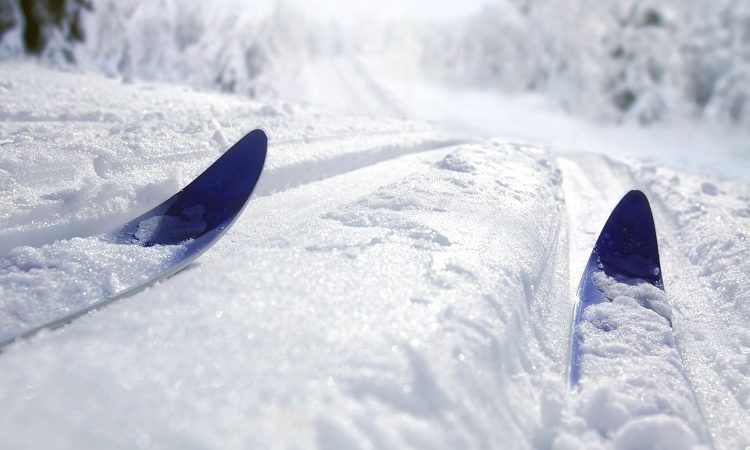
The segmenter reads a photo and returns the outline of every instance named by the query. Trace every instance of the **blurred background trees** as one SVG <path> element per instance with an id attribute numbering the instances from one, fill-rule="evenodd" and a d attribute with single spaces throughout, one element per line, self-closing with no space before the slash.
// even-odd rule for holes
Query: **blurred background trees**
<path id="1" fill-rule="evenodd" d="M 22 49 L 31 54 L 40 54 L 50 47 L 55 45 L 59 54 L 72 62 L 73 56 L 68 44 L 84 41 L 84 32 L 81 21 L 81 13 L 85 10 L 91 10 L 92 6 L 87 0 L 0 0 L 0 39 L 4 39 L 7 33 L 15 31 L 19 41 L 14 47 L 15 52 Z"/>
<path id="2" fill-rule="evenodd" d="M 298 70 L 311 58 L 343 53 L 355 57 L 365 54 L 400 54 L 400 61 L 411 61 L 410 76 L 416 66 L 422 78 L 446 84 L 494 89 L 510 93 L 538 92 L 551 98 L 569 112 L 610 122 L 627 121 L 650 124 L 675 117 L 706 118 L 750 131 L 750 0 L 488 0 L 479 12 L 449 20 L 423 20 L 394 16 L 383 19 L 352 17 L 348 24 L 319 19 L 304 1 L 208 2 L 193 0 L 0 0 L 0 57 L 36 55 L 46 60 L 90 67 L 127 80 L 136 77 L 181 82 L 254 96 L 273 95 L 280 89 L 275 82 L 281 72 Z M 413 0 L 428 10 L 430 1 Z"/>

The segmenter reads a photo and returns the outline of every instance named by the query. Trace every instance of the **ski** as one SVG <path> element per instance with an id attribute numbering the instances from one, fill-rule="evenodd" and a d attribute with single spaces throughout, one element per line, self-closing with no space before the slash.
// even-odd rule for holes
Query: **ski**
<path id="1" fill-rule="evenodd" d="M 594 276 L 600 272 L 615 279 L 642 280 L 662 290 L 663 286 L 657 239 L 653 217 L 647 197 L 640 191 L 632 190 L 626 194 L 614 209 L 603 228 L 589 258 L 578 287 L 576 304 L 572 324 L 568 373 L 568 387 L 573 390 L 577 385 L 580 377 L 581 351 L 582 340 L 577 328 L 582 319 L 584 310 L 588 307 L 608 300 L 595 282 Z"/>
<path id="2" fill-rule="evenodd" d="M 106 242 L 110 248 L 121 249 L 134 246 L 145 249 L 157 247 L 175 249 L 155 273 L 140 275 L 140 281 L 110 296 L 96 301 L 66 314 L 44 322 L 21 332 L 0 331 L 0 350 L 16 340 L 31 337 L 42 330 L 59 328 L 84 315 L 132 295 L 184 269 L 217 242 L 238 218 L 249 200 L 264 167 L 267 149 L 267 138 L 263 130 L 254 130 L 243 137 L 208 168 L 183 189 L 156 207 L 126 223 L 113 233 L 85 238 L 92 241 Z M 26 318 L 25 323 L 34 322 Z"/>

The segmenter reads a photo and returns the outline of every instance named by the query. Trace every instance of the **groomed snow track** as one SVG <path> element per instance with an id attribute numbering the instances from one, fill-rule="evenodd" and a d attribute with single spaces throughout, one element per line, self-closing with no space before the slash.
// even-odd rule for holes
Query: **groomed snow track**
<path id="1" fill-rule="evenodd" d="M 597 229 L 606 219 L 608 205 L 614 205 L 625 190 L 633 188 L 643 190 L 650 199 L 656 222 L 661 253 L 665 287 L 672 308 L 675 345 L 680 355 L 680 366 L 690 384 L 709 438 L 707 443 L 718 449 L 744 447 L 750 438 L 747 431 L 750 420 L 748 372 L 748 333 L 747 290 L 750 286 L 749 267 L 750 246 L 746 237 L 750 224 L 747 207 L 748 189 L 740 183 L 724 182 L 633 161 L 618 161 L 606 156 L 587 153 L 570 153 L 558 158 L 563 175 L 569 220 L 578 225 L 571 228 L 571 290 L 575 288 L 592 241 L 596 238 Z"/>
<path id="2" fill-rule="evenodd" d="M 750 443 L 748 302 L 750 262 L 748 190 L 735 185 L 591 154 L 557 153 L 534 146 L 495 141 L 460 143 L 420 123 L 328 114 L 286 103 L 268 105 L 166 85 L 126 85 L 86 75 L 89 91 L 77 91 L 80 74 L 61 74 L 34 67 L 38 80 L 8 66 L 0 110 L 0 182 L 3 186 L 0 279 L 12 271 L 17 278 L 47 270 L 76 270 L 63 259 L 50 259 L 33 246 L 98 233 L 154 205 L 198 173 L 247 128 L 263 127 L 270 137 L 267 167 L 253 199 L 227 236 L 187 270 L 147 290 L 61 329 L 11 346 L 0 357 L 0 448 L 266 448 L 270 447 L 375 448 L 579 448 L 584 438 L 605 448 L 634 448 L 633 423 L 649 423 L 635 431 L 657 443 L 675 430 L 649 418 L 663 414 L 624 400 L 626 408 L 614 409 L 567 394 L 564 377 L 574 290 L 594 241 L 612 207 L 627 190 L 637 188 L 647 193 L 654 209 L 668 297 L 674 311 L 674 342 L 702 418 L 693 441 L 672 442 L 736 449 Z M 0 307 L 7 304 L 6 285 L 0 280 Z M 50 91 L 71 93 L 46 103 Z"/>

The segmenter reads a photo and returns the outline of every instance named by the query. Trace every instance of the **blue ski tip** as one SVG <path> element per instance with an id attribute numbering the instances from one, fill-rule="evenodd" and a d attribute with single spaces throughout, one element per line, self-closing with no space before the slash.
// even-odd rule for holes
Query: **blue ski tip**
<path id="1" fill-rule="evenodd" d="M 205 171 L 182 190 L 158 206 L 124 225 L 118 234 L 118 238 L 121 243 L 146 246 L 161 245 L 174 245 L 190 240 L 189 253 L 202 249 L 212 243 L 226 231 L 242 210 L 249 199 L 263 169 L 267 150 L 267 138 L 263 130 L 254 130 L 245 136 L 228 150 Z"/>
<path id="2" fill-rule="evenodd" d="M 604 226 L 597 240 L 581 278 L 578 289 L 578 300 L 575 307 L 572 327 L 568 373 L 568 386 L 571 390 L 576 387 L 580 376 L 580 338 L 575 330 L 581 320 L 583 312 L 587 307 L 607 300 L 594 282 L 594 274 L 600 271 L 615 279 L 641 279 L 661 289 L 663 285 L 656 232 L 652 214 L 648 200 L 641 191 L 633 190 L 626 194 L 614 209 Z"/>
<path id="3" fill-rule="evenodd" d="M 626 194 L 614 209 L 601 232 L 590 259 L 598 260 L 601 269 L 608 275 L 643 279 L 655 286 L 663 288 L 657 239 L 653 218 L 649 203 L 645 195 L 641 191 L 633 190 Z"/>
<path id="4" fill-rule="evenodd" d="M 142 290 L 156 282 L 182 270 L 220 239 L 239 216 L 249 200 L 263 169 L 267 151 L 267 137 L 262 130 L 254 130 L 245 136 L 228 150 L 215 162 L 187 186 L 161 204 L 127 223 L 114 233 L 117 242 L 124 245 L 150 246 L 183 244 L 186 250 L 165 269 L 154 274 L 144 282 L 128 287 L 111 297 L 99 299 L 85 307 L 26 331 L 16 336 L 0 341 L 0 350 L 17 339 L 31 337 L 43 329 L 53 329 L 61 327 L 82 316 Z"/>

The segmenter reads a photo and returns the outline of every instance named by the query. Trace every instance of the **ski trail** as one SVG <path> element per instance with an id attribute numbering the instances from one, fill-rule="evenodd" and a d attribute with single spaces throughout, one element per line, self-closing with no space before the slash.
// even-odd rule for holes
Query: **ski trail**
<path id="1" fill-rule="evenodd" d="M 598 235 L 610 212 L 624 194 L 632 189 L 646 190 L 643 182 L 636 178 L 627 164 L 621 163 L 602 155 L 579 153 L 569 153 L 558 157 L 558 164 L 563 174 L 563 187 L 570 226 L 569 236 L 570 256 L 570 280 L 571 312 L 577 296 L 577 288 L 584 267 Z M 671 248 L 670 237 L 674 235 L 674 230 L 663 230 L 664 218 L 655 212 L 657 231 L 662 257 L 662 264 L 667 292 L 673 306 L 678 310 L 680 302 L 683 297 L 683 291 L 674 287 L 669 281 L 681 270 L 670 259 L 672 252 L 666 250 Z M 680 344 L 680 331 L 675 326 L 675 343 L 682 362 L 682 370 L 691 390 L 691 398 L 702 422 L 695 432 L 705 436 L 707 441 L 711 443 L 711 434 L 706 418 L 705 407 L 696 395 L 696 380 L 691 370 L 691 359 L 686 356 L 684 346 Z"/>
<path id="2" fill-rule="evenodd" d="M 336 56 L 317 56 L 309 59 L 301 70 L 285 75 L 280 84 L 284 86 L 285 97 L 303 103 L 342 113 L 354 113 L 376 117 L 385 117 L 405 119 L 406 115 L 395 99 L 383 85 L 373 77 L 364 65 L 353 55 L 340 55 Z"/>
<path id="3" fill-rule="evenodd" d="M 339 205 L 347 203 L 372 192 L 383 186 L 393 183 L 439 160 L 456 148 L 452 146 L 446 146 L 385 160 L 378 163 L 329 177 L 272 194 L 252 199 L 242 215 L 223 239 L 207 252 L 197 264 L 232 254 L 244 247 L 287 234 L 301 226 L 306 220 L 320 215 L 324 212 L 333 210 Z"/>
<path id="4" fill-rule="evenodd" d="M 409 117 L 400 104 L 399 99 L 379 81 L 372 74 L 359 58 L 351 56 L 347 60 L 351 71 L 359 76 L 364 84 L 368 89 L 372 97 L 376 99 L 381 108 L 389 113 L 387 115 L 404 119 Z"/>
<path id="5" fill-rule="evenodd" d="M 456 140 L 434 137 L 424 133 L 407 132 L 395 133 L 372 132 L 361 135 L 330 136 L 311 140 L 283 140 L 276 142 L 271 137 L 267 166 L 253 196 L 265 196 L 294 187 L 320 180 L 405 155 L 457 144 Z M 59 240 L 92 236 L 108 231 L 154 206 L 180 188 L 168 180 L 156 181 L 157 187 L 151 185 L 136 190 L 137 205 L 129 210 L 92 218 L 85 215 L 57 223 L 49 220 L 42 222 L 45 226 L 33 227 L 28 226 L 10 227 L 0 234 L 0 258 L 16 246 L 27 245 L 37 247 Z M 137 161 L 126 156 L 118 161 L 118 170 L 124 171 L 141 166 L 161 167 L 179 161 L 175 167 L 190 166 L 186 172 L 191 173 L 202 166 L 199 162 L 206 159 L 208 152 L 183 152 L 179 151 Z M 36 207 L 30 214 L 17 216 L 8 221 L 9 225 L 35 223 L 34 217 L 55 216 L 56 208 L 51 207 Z M 307 153 L 313 156 L 306 158 L 287 158 L 289 154 L 298 155 Z M 157 194 L 158 190 L 164 190 L 164 194 Z M 97 176 L 107 176 L 97 172 Z"/>
<path id="6" fill-rule="evenodd" d="M 181 86 L 141 82 L 125 84 L 98 75 L 87 78 L 87 90 L 79 92 L 80 79 L 74 75 L 26 64 L 5 64 L 0 78 L 23 80 L 13 92 L 0 92 L 0 114 L 11 115 L 23 122 L 0 122 L 1 145 L 0 163 L 0 258 L 17 246 L 41 246 L 55 241 L 101 234 L 154 207 L 186 185 L 250 129 L 261 128 L 269 134 L 269 150 L 263 177 L 255 195 L 266 195 L 389 159 L 454 143 L 454 139 L 422 122 L 392 119 L 384 109 L 380 117 L 365 116 L 366 108 L 344 115 L 274 99 L 261 102 L 236 95 L 197 92 Z M 350 63 L 342 62 L 346 74 L 320 63 L 317 67 L 330 84 L 319 93 L 324 96 L 342 90 L 346 103 L 364 96 L 371 105 L 382 103 L 375 93 L 354 95 L 357 90 L 370 91 Z M 344 81 L 356 84 L 357 89 L 344 87 Z M 87 105 L 82 110 L 70 105 Z"/>
<path id="7" fill-rule="evenodd" d="M 336 148 L 349 148 L 353 150 L 336 152 L 335 156 L 311 159 L 295 163 L 281 162 L 274 164 L 279 160 L 271 156 L 272 160 L 266 169 L 258 186 L 256 195 L 262 196 L 312 182 L 321 180 L 402 156 L 458 144 L 458 141 L 450 139 L 415 139 L 407 134 L 403 134 L 401 139 L 394 140 L 393 135 L 387 136 L 378 136 L 371 144 L 366 137 L 361 137 L 336 143 Z M 269 144 L 269 155 L 272 151 L 272 140 Z M 296 148 L 298 152 L 303 148 Z"/>
<path id="8" fill-rule="evenodd" d="M 576 299 L 578 283 L 599 232 L 603 226 L 611 210 L 625 193 L 634 187 L 631 179 L 623 179 L 621 174 L 613 173 L 611 164 L 603 161 L 600 155 L 569 153 L 557 158 L 557 162 L 563 174 L 562 186 L 568 216 L 569 228 L 568 236 L 570 273 L 570 302 L 571 312 Z"/>

